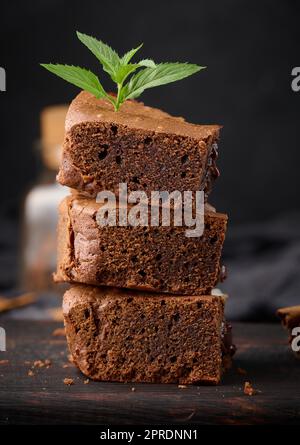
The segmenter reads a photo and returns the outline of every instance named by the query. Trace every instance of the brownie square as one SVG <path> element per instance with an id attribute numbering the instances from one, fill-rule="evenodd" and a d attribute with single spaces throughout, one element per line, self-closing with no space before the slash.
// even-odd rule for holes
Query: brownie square
<path id="1" fill-rule="evenodd" d="M 117 194 L 119 183 L 127 183 L 129 193 L 136 190 L 145 191 L 149 197 L 152 191 L 190 191 L 204 190 L 206 198 L 219 174 L 216 163 L 220 125 L 198 125 L 187 123 L 182 117 L 174 117 L 160 110 L 145 106 L 139 101 L 126 101 L 118 112 L 114 111 L 112 105 L 104 99 L 97 99 L 88 92 L 81 92 L 70 105 L 66 120 L 65 131 L 66 131 L 61 164 L 58 179 L 60 183 L 92 196 L 103 190 L 110 190 Z"/>
<path id="2" fill-rule="evenodd" d="M 211 211 L 206 212 L 204 217 L 205 227 L 202 237 L 186 237 L 186 226 L 139 226 L 135 227 L 105 226 L 99 226 L 96 219 L 97 212 L 101 206 L 95 200 L 73 195 L 63 200 L 59 209 L 58 238 L 58 255 L 56 281 L 76 282 L 99 286 L 103 285 L 115 287 L 137 289 L 187 295 L 204 295 L 209 293 L 219 280 L 220 272 L 220 260 L 227 224 L 227 215 L 222 214 Z"/>
<path id="3" fill-rule="evenodd" d="M 220 296 L 188 296 L 182 297 L 108 288 L 100 288 L 81 285 L 71 287 L 64 295 L 63 310 L 68 344 L 75 363 L 82 372 L 91 379 L 104 381 L 193 384 L 219 384 L 225 362 L 228 368 L 231 355 L 230 350 L 226 345 L 226 325 L 224 321 L 224 298 Z"/>

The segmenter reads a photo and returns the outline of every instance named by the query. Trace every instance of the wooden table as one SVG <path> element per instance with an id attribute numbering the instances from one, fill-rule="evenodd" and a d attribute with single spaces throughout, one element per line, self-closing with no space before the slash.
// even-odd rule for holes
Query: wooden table
<path id="1" fill-rule="evenodd" d="M 249 324 L 234 324 L 235 341 L 238 348 L 234 368 L 224 377 L 222 385 L 215 387 L 195 387 L 179 388 L 175 385 L 124 384 L 91 382 L 84 384 L 85 379 L 69 361 L 65 338 L 52 336 L 52 331 L 61 325 L 55 322 L 19 321 L 0 319 L 0 326 L 5 328 L 7 336 L 7 352 L 0 352 L 0 424 L 176 424 L 180 423 L 215 424 L 262 424 L 279 423 L 300 424 L 300 361 L 295 358 L 287 344 L 287 335 L 279 325 Z M 33 368 L 33 376 L 28 376 L 28 372 L 35 360 L 51 360 L 51 367 Z M 243 387 L 246 380 L 252 381 L 253 387 L 261 392 L 253 396 L 248 396 L 243 393 Z M 66 377 L 74 379 L 74 385 L 68 387 L 62 382 Z M 247 371 L 247 375 L 243 375 L 236 371 L 238 367 Z"/>

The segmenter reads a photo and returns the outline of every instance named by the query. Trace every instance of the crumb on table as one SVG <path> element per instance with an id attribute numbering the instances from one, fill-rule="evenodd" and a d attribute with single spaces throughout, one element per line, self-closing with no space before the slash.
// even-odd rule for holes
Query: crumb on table
<path id="1" fill-rule="evenodd" d="M 246 381 L 244 385 L 244 394 L 250 396 L 252 396 L 260 392 L 260 391 L 257 390 L 253 388 L 252 384 L 250 382 Z"/>
<path id="2" fill-rule="evenodd" d="M 35 368 L 45 368 L 43 367 L 49 368 L 50 365 L 51 367 L 51 361 L 48 359 L 44 359 L 46 360 L 38 360 L 34 361 L 33 366 Z"/>
<path id="3" fill-rule="evenodd" d="M 68 386 L 70 386 L 74 384 L 74 380 L 71 378 L 65 378 L 63 381 L 64 384 Z"/>

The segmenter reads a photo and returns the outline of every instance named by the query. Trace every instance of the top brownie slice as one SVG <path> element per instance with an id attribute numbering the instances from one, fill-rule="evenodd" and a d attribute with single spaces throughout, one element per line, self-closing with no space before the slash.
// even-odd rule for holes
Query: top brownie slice
<path id="1" fill-rule="evenodd" d="M 109 190 L 117 194 L 119 183 L 127 183 L 128 192 L 139 190 L 146 192 L 149 197 L 152 191 L 190 191 L 204 190 L 206 197 L 211 189 L 212 184 L 219 174 L 216 164 L 218 142 L 220 127 L 216 125 L 198 125 L 187 123 L 182 117 L 174 117 L 158 109 L 152 108 L 136 101 L 126 101 L 116 113 L 108 101 L 96 98 L 88 92 L 81 92 L 71 104 L 66 119 L 66 131 L 60 170 L 58 176 L 58 181 L 63 184 L 92 196 L 103 190 Z"/>

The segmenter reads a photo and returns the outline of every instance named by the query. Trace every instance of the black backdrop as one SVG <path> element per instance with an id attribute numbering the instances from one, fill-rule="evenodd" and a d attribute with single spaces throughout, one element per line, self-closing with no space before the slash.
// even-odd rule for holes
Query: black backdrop
<path id="1" fill-rule="evenodd" d="M 97 61 L 76 38 L 75 29 L 99 37 L 121 53 L 144 41 L 141 57 L 150 57 L 157 61 L 188 61 L 208 66 L 207 70 L 179 83 L 147 91 L 143 96 L 144 101 L 174 114 L 183 115 L 190 121 L 198 123 L 218 123 L 223 125 L 219 164 L 221 177 L 216 184 L 211 200 L 218 210 L 228 212 L 231 222 L 225 256 L 237 254 L 230 240 L 235 237 L 234 227 L 240 224 L 259 224 L 263 221 L 283 218 L 287 227 L 300 207 L 299 198 L 300 176 L 299 172 L 300 150 L 298 141 L 300 94 L 291 90 L 291 69 L 299 64 L 300 20 L 300 3 L 295 0 L 254 0 L 143 1 L 65 1 L 51 0 L 2 2 L 0 24 L 0 63 L 7 71 L 7 91 L 0 94 L 1 175 L 0 180 L 1 214 L 15 215 L 24 191 L 35 178 L 36 172 L 32 147 L 39 134 L 39 111 L 46 105 L 70 101 L 78 90 L 39 67 L 39 62 L 61 62 L 77 64 L 97 70 Z M 106 76 L 99 71 L 105 87 L 110 86 Z M 239 246 L 245 235 L 241 235 L 234 246 Z M 275 235 L 266 245 L 273 244 Z M 263 232 L 268 235 L 270 231 L 266 227 Z M 255 228 L 253 237 L 257 240 L 257 232 Z M 296 229 L 293 236 L 299 237 Z"/>
<path id="2" fill-rule="evenodd" d="M 43 106 L 71 100 L 78 90 L 38 67 L 40 62 L 67 62 L 97 69 L 97 61 L 74 35 L 76 29 L 99 37 L 121 52 L 143 42 L 142 57 L 152 57 L 158 61 L 189 61 L 208 66 L 207 70 L 179 83 L 147 91 L 142 99 L 150 104 L 184 116 L 194 122 L 224 124 L 219 165 L 222 173 L 211 200 L 220 210 L 229 212 L 233 222 L 260 219 L 299 207 L 299 177 L 298 168 L 300 157 L 298 140 L 300 96 L 291 90 L 291 68 L 299 65 L 300 19 L 300 3 L 292 0 L 271 1 L 213 0 L 183 1 L 87 1 L 30 0 L 1 2 L 1 54 L 0 65 L 7 69 L 7 92 L 0 95 L 1 118 L 1 163 L 2 167 L 0 187 L 1 202 L 18 198 L 24 186 L 32 179 L 34 172 L 32 153 L 33 140 L 38 137 L 38 113 Z M 107 87 L 106 76 L 100 73 Z"/>

